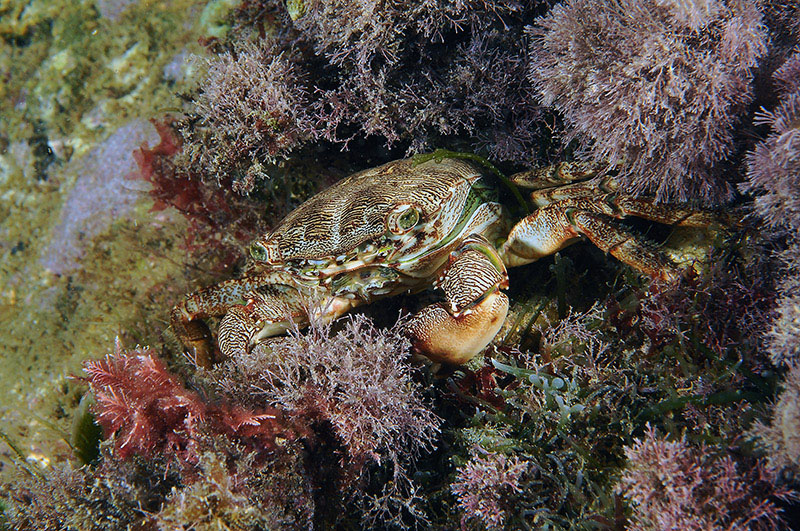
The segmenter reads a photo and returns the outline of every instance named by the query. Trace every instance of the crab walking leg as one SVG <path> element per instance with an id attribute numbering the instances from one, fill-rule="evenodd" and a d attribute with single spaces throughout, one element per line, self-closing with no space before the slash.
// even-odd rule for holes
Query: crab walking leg
<path id="1" fill-rule="evenodd" d="M 668 225 L 701 228 L 718 225 L 723 227 L 733 225 L 737 223 L 721 212 L 688 208 L 683 206 L 665 203 L 659 203 L 647 198 L 638 198 L 626 196 L 618 196 L 613 199 L 611 206 L 616 213 L 607 212 L 608 214 L 617 217 L 624 217 L 633 216 Z"/>
<path id="2" fill-rule="evenodd" d="M 174 306 L 171 312 L 171 324 L 174 332 L 184 347 L 186 352 L 192 357 L 197 365 L 204 368 L 210 368 L 212 364 L 217 358 L 212 334 L 207 324 L 201 319 L 193 320 L 189 318 L 186 308 L 186 301 Z"/>
<path id="3" fill-rule="evenodd" d="M 586 210 L 570 209 L 563 210 L 558 206 L 541 208 L 521 221 L 512 231 L 499 252 L 507 266 L 523 265 L 559 251 L 584 236 L 599 248 L 627 264 L 654 278 L 669 280 L 676 278 L 678 273 L 668 259 L 660 252 L 604 214 Z"/>
<path id="4" fill-rule="evenodd" d="M 446 296 L 444 301 L 427 306 L 413 316 L 406 326 L 406 332 L 410 337 L 415 350 L 435 362 L 458 364 L 466 363 L 485 348 L 497 334 L 507 314 L 509 303 L 508 297 L 499 290 L 509 287 L 505 268 L 493 246 L 481 236 L 471 236 L 452 254 L 437 283 Z"/>
<path id="5" fill-rule="evenodd" d="M 537 189 L 545 189 L 558 187 L 578 181 L 583 181 L 599 175 L 608 168 L 608 165 L 588 162 L 563 162 L 547 166 L 535 168 L 512 175 L 510 179 L 517 185 L 524 188 Z"/>
<path id="6" fill-rule="evenodd" d="M 531 189 L 530 198 L 532 203 L 538 207 L 545 207 L 558 202 L 563 209 L 572 206 L 595 212 L 600 212 L 615 218 L 634 216 L 669 225 L 695 227 L 705 227 L 717 225 L 726 226 L 736 225 L 738 223 L 723 212 L 694 209 L 681 205 L 657 202 L 653 198 L 628 196 L 619 193 L 619 185 L 613 177 L 592 178 L 602 176 L 603 172 L 612 169 L 608 165 L 586 162 L 567 162 L 530 170 L 513 175 L 510 179 L 518 186 Z"/>
<path id="7" fill-rule="evenodd" d="M 546 208 L 556 203 L 561 210 L 587 211 L 605 215 L 612 218 L 621 219 L 629 217 L 636 217 L 667 225 L 700 228 L 715 226 L 725 227 L 736 224 L 723 213 L 715 211 L 695 209 L 680 205 L 656 202 L 650 198 L 638 198 L 610 193 L 602 193 L 601 188 L 578 188 L 571 185 L 555 190 L 551 195 L 542 195 L 549 190 L 531 193 L 532 202 L 541 208 Z"/>

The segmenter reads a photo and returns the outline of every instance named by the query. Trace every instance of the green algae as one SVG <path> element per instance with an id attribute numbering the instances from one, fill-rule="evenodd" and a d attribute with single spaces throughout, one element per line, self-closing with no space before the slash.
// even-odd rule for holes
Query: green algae
<path id="1" fill-rule="evenodd" d="M 85 394 L 81 400 L 75 412 L 70 440 L 75 455 L 81 464 L 90 464 L 94 462 L 99 458 L 100 452 L 99 446 L 102 436 L 102 428 L 95 422 L 95 418 L 90 409 L 94 403 L 94 398 L 89 394 Z"/>
<path id="2" fill-rule="evenodd" d="M 79 153 L 87 149 L 117 125 L 135 117 L 158 116 L 160 109 L 177 106 L 181 81 L 164 79 L 164 69 L 181 50 L 198 51 L 198 29 L 186 25 L 186 14 L 202 9 L 195 0 L 179 0 L 174 2 L 145 2 L 129 7 L 116 21 L 101 18 L 91 2 L 34 2 L 22 8 L 10 9 L 0 18 L 5 21 L 0 27 L 3 57 L 0 69 L 8 81 L 0 91 L 4 106 L 1 121 L 12 140 L 26 138 L 37 123 L 46 130 L 50 139 L 61 139 Z"/>
<path id="3" fill-rule="evenodd" d="M 200 16 L 200 26 L 203 30 L 203 34 L 213 38 L 222 39 L 225 37 L 230 29 L 229 15 L 232 9 L 240 3 L 235 0 L 214 0 L 207 3 Z"/>

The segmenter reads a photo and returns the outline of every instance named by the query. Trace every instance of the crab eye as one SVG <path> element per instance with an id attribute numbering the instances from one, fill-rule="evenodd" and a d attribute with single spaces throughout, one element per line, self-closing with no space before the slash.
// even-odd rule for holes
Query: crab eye
<path id="1" fill-rule="evenodd" d="M 259 261 L 266 261 L 267 257 L 267 251 L 266 247 L 262 244 L 257 242 L 253 242 L 250 247 L 250 255 L 254 260 Z"/>
<path id="2" fill-rule="evenodd" d="M 412 228 L 416 225 L 419 220 L 419 212 L 412 207 L 407 210 L 398 217 L 398 224 L 401 229 L 408 230 Z"/>
<path id="3" fill-rule="evenodd" d="M 392 212 L 389 216 L 387 225 L 389 230 L 395 234 L 402 234 L 407 232 L 417 225 L 420 219 L 420 214 L 418 210 L 412 206 L 408 205 L 402 205 Z"/>

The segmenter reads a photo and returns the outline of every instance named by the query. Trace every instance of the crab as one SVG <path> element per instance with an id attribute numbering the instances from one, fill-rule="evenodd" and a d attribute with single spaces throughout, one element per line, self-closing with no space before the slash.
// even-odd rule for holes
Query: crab
<path id="1" fill-rule="evenodd" d="M 222 359 L 245 352 L 270 337 L 284 333 L 293 323 L 302 327 L 313 319 L 332 320 L 356 307 L 399 294 L 435 289 L 441 297 L 408 318 L 404 329 L 415 351 L 438 363 L 463 364 L 482 351 L 497 334 L 509 309 L 507 267 L 525 265 L 585 238 L 604 251 L 653 278 L 674 279 L 679 273 L 675 265 L 653 246 L 615 221 L 632 215 L 665 224 L 703 227 L 715 222 L 713 213 L 620 194 L 612 178 L 600 176 L 594 167 L 568 163 L 520 173 L 510 178 L 519 188 L 532 189 L 530 200 L 535 209 L 514 225 L 498 198 L 494 174 L 483 165 L 465 159 L 442 157 L 420 162 L 410 159 L 398 160 L 352 175 L 306 201 L 268 233 L 256 239 L 250 247 L 251 264 L 244 275 L 190 294 L 170 314 L 175 333 L 199 365 L 208 367 Z M 216 342 L 205 320 L 221 316 Z M 310 311 L 309 300 L 318 301 Z"/>

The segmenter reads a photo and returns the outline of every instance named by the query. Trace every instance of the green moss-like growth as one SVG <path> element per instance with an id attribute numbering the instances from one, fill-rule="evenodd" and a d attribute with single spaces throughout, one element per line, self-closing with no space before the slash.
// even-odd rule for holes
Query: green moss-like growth
<path id="1" fill-rule="evenodd" d="M 196 2 L 185 0 L 179 2 L 133 5 L 123 12 L 117 21 L 101 17 L 90 2 L 34 2 L 24 7 L 10 8 L 17 11 L 17 17 L 10 16 L 0 30 L 7 64 L 3 65 L 8 81 L 0 91 L 0 98 L 9 103 L 0 120 L 13 138 L 27 135 L 31 124 L 42 124 L 49 138 L 58 139 L 79 153 L 90 147 L 95 139 L 132 117 L 154 115 L 159 108 L 175 107 L 178 103 L 172 81 L 164 79 L 164 69 L 183 47 L 197 48 L 191 27 L 184 26 L 186 12 L 197 8 Z"/>
<path id="2" fill-rule="evenodd" d="M 90 409 L 93 402 L 93 397 L 87 393 L 81 400 L 77 408 L 73 414 L 74 416 L 71 437 L 71 444 L 74 450 L 75 455 L 82 464 L 89 464 L 97 460 L 99 456 L 99 445 L 101 440 L 102 430 L 100 426 L 95 422 L 95 418 Z"/>

